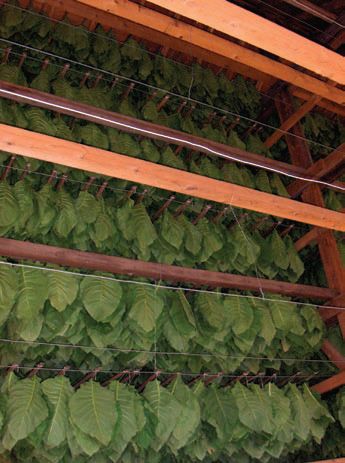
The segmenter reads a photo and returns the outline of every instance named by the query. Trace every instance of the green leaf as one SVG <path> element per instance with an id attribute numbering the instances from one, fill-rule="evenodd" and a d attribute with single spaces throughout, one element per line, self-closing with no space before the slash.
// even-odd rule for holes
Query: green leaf
<path id="1" fill-rule="evenodd" d="M 5 322 L 12 309 L 16 299 L 18 290 L 18 283 L 17 274 L 15 270 L 9 266 L 1 266 L 0 269 L 0 326 Z"/>
<path id="2" fill-rule="evenodd" d="M 54 308 L 60 312 L 64 311 L 68 305 L 72 304 L 76 298 L 79 290 L 79 283 L 78 279 L 71 274 L 65 274 L 52 271 L 48 273 L 49 288 L 48 291 L 48 298 L 51 304 Z"/>
<path id="3" fill-rule="evenodd" d="M 157 452 L 166 444 L 176 425 L 182 407 L 180 405 L 171 393 L 166 389 L 160 386 L 159 382 L 156 380 L 149 383 L 146 387 L 143 395 L 146 401 L 149 403 L 152 410 L 157 418 L 157 424 L 154 431 L 155 438 L 151 445 L 152 449 Z"/>
<path id="4" fill-rule="evenodd" d="M 248 330 L 252 324 L 254 317 L 253 310 L 247 299 L 243 297 L 237 296 L 239 297 L 233 296 L 235 297 L 226 297 L 224 301 L 224 305 L 226 310 L 226 318 L 229 320 L 231 328 L 236 335 L 239 336 Z"/>
<path id="5" fill-rule="evenodd" d="M 168 389 L 181 407 L 179 415 L 175 426 L 168 442 L 169 447 L 176 456 L 179 450 L 187 445 L 188 443 L 195 435 L 200 424 L 200 407 L 198 399 L 190 388 L 182 382 L 181 376 L 170 385 Z"/>
<path id="6" fill-rule="evenodd" d="M 181 248 L 183 242 L 185 230 L 182 224 L 178 218 L 174 218 L 171 212 L 165 211 L 162 217 L 160 224 L 160 232 L 162 237 L 171 245 L 178 250 Z"/>
<path id="7" fill-rule="evenodd" d="M 84 306 L 93 319 L 99 322 L 104 322 L 114 313 L 119 305 L 122 295 L 122 289 L 119 283 L 115 281 L 97 279 L 93 278 L 84 278 L 80 286 L 80 296 Z"/>
<path id="8" fill-rule="evenodd" d="M 155 329 L 157 321 L 163 309 L 164 303 L 157 291 L 150 287 L 140 286 L 136 286 L 132 292 L 132 302 L 128 314 L 129 319 L 133 320 L 139 329 L 146 333 L 148 333 Z"/>
<path id="9" fill-rule="evenodd" d="M 9 390 L 8 412 L 7 421 L 7 430 L 14 440 L 14 443 L 25 438 L 30 434 L 35 431 L 40 424 L 48 417 L 48 409 L 46 403 L 42 397 L 39 379 L 36 377 L 19 381 Z"/>
<path id="10" fill-rule="evenodd" d="M 73 395 L 69 402 L 69 406 L 71 418 L 76 426 L 84 433 L 94 438 L 105 446 L 110 443 L 116 419 L 115 410 L 115 402 L 113 393 L 94 381 L 89 381 L 81 386 Z"/>
<path id="11" fill-rule="evenodd" d="M 48 400 L 50 412 L 49 415 L 49 425 L 46 437 L 46 442 L 49 447 L 56 447 L 63 443 L 66 439 L 69 431 L 69 424 L 68 419 L 69 417 L 68 402 L 74 391 L 70 384 L 69 380 L 63 376 L 60 376 L 48 379 L 43 382 L 41 386 L 44 393 Z"/>
<path id="12" fill-rule="evenodd" d="M 16 314 L 18 318 L 28 319 L 32 317 L 34 318 L 34 314 L 42 310 L 45 302 L 48 297 L 48 280 L 45 273 L 38 269 L 21 267 L 18 271 L 19 281 L 19 292 L 16 305 Z"/>
<path id="13" fill-rule="evenodd" d="M 14 225 L 17 220 L 19 216 L 19 211 L 18 204 L 12 190 L 6 181 L 0 181 L 0 228 L 8 228 Z"/>

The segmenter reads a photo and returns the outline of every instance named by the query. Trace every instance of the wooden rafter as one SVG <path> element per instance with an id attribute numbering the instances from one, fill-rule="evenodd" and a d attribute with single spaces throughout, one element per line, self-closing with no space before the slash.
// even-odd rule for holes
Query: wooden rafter
<path id="1" fill-rule="evenodd" d="M 79 268 L 147 278 L 183 283 L 189 283 L 199 286 L 208 286 L 214 288 L 228 288 L 258 292 L 262 290 L 267 293 L 281 294 L 286 296 L 326 300 L 337 293 L 333 290 L 308 285 L 296 284 L 274 280 L 203 270 L 182 267 L 171 265 L 149 262 L 68 249 L 54 246 L 44 245 L 4 238 L 0 238 L 0 255 L 20 260 L 30 260 L 60 265 L 66 267 Z"/>
<path id="2" fill-rule="evenodd" d="M 345 164 L 345 143 L 343 143 L 325 158 L 317 161 L 311 164 L 307 171 L 307 175 L 315 180 L 319 180 L 330 174 L 344 164 Z M 303 192 L 311 184 L 300 180 L 296 180 L 290 184 L 287 189 L 291 197 L 295 198 Z M 307 146 L 305 141 L 301 140 L 300 146 L 301 145 Z M 319 185 L 320 190 L 323 185 Z M 300 153 L 296 152 L 297 157 Z M 291 147 L 291 140 L 290 142 L 289 142 Z M 336 181 L 335 184 L 336 187 Z"/>
<path id="3" fill-rule="evenodd" d="M 345 307 L 345 267 L 343 266 L 341 257 L 334 234 L 329 230 L 325 230 L 321 233 L 316 233 L 316 238 L 325 274 L 329 287 L 336 289 L 341 295 L 329 303 L 332 305 Z M 298 137 L 293 137 L 287 136 L 286 140 L 291 159 L 294 164 L 301 166 L 305 168 L 313 169 L 313 162 L 308 145 L 305 140 L 303 130 L 301 124 L 295 124 L 290 131 Z M 310 186 L 302 192 L 302 198 L 304 202 L 324 207 L 324 202 L 320 186 L 315 184 Z M 286 92 L 282 92 L 281 96 L 276 102 L 278 113 L 282 122 L 291 115 L 292 110 L 291 101 L 291 96 Z M 319 164 L 318 169 L 323 174 L 343 160 L 342 148 L 340 151 L 336 151 L 331 154 L 330 163 Z M 341 312 L 331 309 L 325 309 L 325 311 L 319 311 L 325 320 L 341 314 Z M 337 153 L 341 153 L 339 158 Z"/>
<path id="4" fill-rule="evenodd" d="M 147 185 L 187 195 L 251 210 L 313 225 L 345 232 L 345 220 L 342 214 L 326 209 L 244 187 L 145 161 L 127 156 L 33 132 L 23 129 L 2 124 L 0 128 L 0 150 L 66 166 Z"/>
<path id="5" fill-rule="evenodd" d="M 85 17 L 91 16 L 93 21 L 101 22 L 105 15 L 114 28 L 125 30 L 130 29 L 134 35 L 148 39 L 160 44 L 209 62 L 214 53 L 221 61 L 223 68 L 231 67 L 231 62 L 235 61 L 242 65 L 252 68 L 286 82 L 341 105 L 345 103 L 345 92 L 328 84 L 316 78 L 303 73 L 287 65 L 274 60 L 247 48 L 188 24 L 182 22 L 141 5 L 135 4 L 127 0 L 117 0 L 115 4 L 112 0 L 75 0 L 74 4 L 80 5 L 76 10 Z M 65 0 L 58 0 L 54 2 L 56 6 L 69 7 L 73 6 L 73 2 Z M 84 10 L 82 6 L 91 7 L 91 10 Z M 173 5 L 177 2 L 169 2 Z"/>
<path id="6" fill-rule="evenodd" d="M 262 92 L 268 89 L 274 82 L 274 78 L 268 74 L 260 71 L 251 66 L 239 62 L 197 47 L 191 44 L 187 49 L 185 45 L 159 31 L 154 30 L 147 27 L 144 20 L 141 23 L 131 22 L 127 16 L 117 16 L 86 5 L 82 5 L 75 0 L 36 0 L 32 5 L 34 9 L 41 10 L 54 19 L 61 20 L 66 17 L 70 20 L 72 24 L 83 24 L 92 31 L 99 22 L 106 30 L 112 29 L 115 35 L 119 40 L 123 40 L 130 30 L 132 35 L 149 43 L 161 44 L 161 49 L 170 49 L 181 53 L 192 60 L 196 58 L 201 61 L 215 65 L 220 68 L 229 69 L 235 74 L 241 74 L 248 78 L 263 82 Z M 19 0 L 23 7 L 27 7 L 27 0 Z"/>
<path id="7" fill-rule="evenodd" d="M 318 107 L 322 108 L 332 113 L 334 113 L 338 115 L 343 118 L 345 117 L 345 107 L 344 105 L 340 105 L 327 100 L 321 99 L 318 104 Z M 298 87 L 290 86 L 289 90 L 291 94 L 297 98 L 298 98 L 305 101 L 309 100 L 311 98 L 311 94 L 303 89 Z"/>
<path id="8" fill-rule="evenodd" d="M 191 0 L 187 2 L 180 0 L 148 0 L 150 4 L 161 7 L 172 13 L 177 14 L 224 34 L 273 54 L 282 59 L 298 65 L 324 78 L 334 81 L 341 85 L 345 85 L 345 58 L 336 53 L 321 46 L 283 27 L 234 4 L 220 0 L 205 0 L 201 3 L 197 0 Z M 96 0 L 100 8 L 108 6 L 110 0 Z M 94 3 L 95 0 L 80 0 L 87 4 Z"/>
<path id="9" fill-rule="evenodd" d="M 317 240 L 318 235 L 324 231 L 322 228 L 313 228 L 299 239 L 300 240 L 296 240 L 295 247 L 298 252 L 302 250 L 304 248 Z M 340 211 L 340 212 L 345 213 L 345 208 Z"/>
<path id="10" fill-rule="evenodd" d="M 341 370 L 345 369 L 345 357 L 332 345 L 330 341 L 326 339 L 323 343 L 322 348 L 322 350 L 327 357 L 331 360 L 334 365 Z"/>
<path id="11" fill-rule="evenodd" d="M 265 141 L 265 145 L 269 148 L 273 146 L 284 134 L 284 132 L 288 131 L 319 103 L 321 99 L 319 96 L 313 96 L 302 105 L 288 118 L 284 121 L 278 130 L 277 130 Z"/>
<path id="12" fill-rule="evenodd" d="M 345 384 L 345 370 L 342 370 L 342 371 L 335 375 L 323 381 L 312 387 L 312 389 L 316 392 L 320 394 L 326 393 L 338 388 Z"/>
<path id="13" fill-rule="evenodd" d="M 283 0 L 284 2 L 296 7 L 306 12 L 327 22 L 332 23 L 338 17 L 333 13 L 313 3 L 308 0 Z"/>
<path id="14" fill-rule="evenodd" d="M 343 458 L 338 458 L 325 460 L 321 460 L 312 462 L 309 463 L 345 463 L 345 457 Z"/>

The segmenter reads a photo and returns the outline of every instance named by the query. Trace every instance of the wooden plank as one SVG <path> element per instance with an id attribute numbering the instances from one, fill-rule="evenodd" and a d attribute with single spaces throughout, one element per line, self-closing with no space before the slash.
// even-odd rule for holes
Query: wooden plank
<path id="1" fill-rule="evenodd" d="M 296 64 L 312 72 L 341 85 L 345 85 L 345 58 L 334 52 L 285 28 L 230 2 L 224 2 L 224 0 L 205 0 L 201 3 L 197 0 L 188 0 L 188 2 L 180 0 L 149 0 L 150 4 L 161 7 L 170 12 L 192 20 L 200 24 L 261 49 L 283 59 Z M 105 7 L 109 4 L 109 0 L 96 0 L 100 8 Z M 81 0 L 89 5 L 91 0 Z"/>
<path id="2" fill-rule="evenodd" d="M 313 96 L 308 100 L 301 106 L 288 118 L 283 122 L 279 129 L 278 129 L 265 141 L 265 145 L 269 148 L 273 146 L 280 138 L 284 136 L 284 132 L 288 131 L 308 113 L 312 109 L 318 104 L 322 97 L 317 96 Z"/>
<path id="3" fill-rule="evenodd" d="M 198 28 L 192 25 L 184 23 L 168 16 L 138 4 L 133 3 L 127 0 L 118 0 L 114 2 L 110 0 L 75 0 L 79 7 L 79 13 L 85 15 L 90 13 L 82 10 L 82 5 L 94 8 L 93 17 L 95 21 L 102 23 L 101 19 L 107 13 L 111 13 L 113 27 L 122 27 L 138 36 L 142 36 L 149 40 L 154 40 L 163 45 L 201 59 L 210 62 L 210 57 L 214 54 L 224 59 L 223 67 L 227 67 L 227 60 L 234 61 L 289 83 L 341 105 L 345 103 L 345 92 L 309 75 L 303 73 L 287 65 L 274 60 L 254 51 Z M 56 0 L 57 4 L 64 5 L 67 0 Z M 144 29 L 133 29 L 133 24 L 140 25 Z"/>
<path id="4" fill-rule="evenodd" d="M 106 110 L 60 97 L 33 89 L 21 86 L 0 80 L 0 96 L 11 100 L 54 111 L 106 126 L 116 128 L 126 132 L 141 135 L 147 134 L 151 138 L 167 142 L 171 141 L 174 144 L 188 148 L 195 148 L 198 152 L 202 152 L 209 155 L 215 155 L 216 151 L 220 157 L 227 158 L 233 156 L 238 160 L 252 163 L 269 168 L 274 168 L 286 173 L 300 175 L 308 177 L 306 169 L 265 157 L 255 153 L 250 153 L 246 151 L 172 129 L 167 127 Z"/>
<path id="5" fill-rule="evenodd" d="M 173 282 L 188 283 L 198 286 L 206 286 L 214 288 L 228 288 L 258 292 L 262 290 L 266 293 L 280 294 L 288 296 L 318 299 L 325 300 L 335 295 L 335 291 L 329 289 L 305 285 L 225 273 L 181 267 L 177 266 L 136 260 L 58 247 L 54 246 L 44 245 L 4 238 L 0 238 L 0 256 L 21 260 L 29 260 L 60 265 L 64 267 L 68 267 L 100 271 L 132 276 L 143 277 Z"/>
<path id="6" fill-rule="evenodd" d="M 334 347 L 330 341 L 326 339 L 323 343 L 321 348 L 324 353 L 332 362 L 335 366 L 341 370 L 345 369 L 345 357 Z"/>
<path id="7" fill-rule="evenodd" d="M 270 194 L 176 169 L 156 164 L 127 156 L 33 132 L 23 129 L 0 124 L 0 150 L 41 160 L 56 163 L 74 168 L 127 180 L 187 195 L 251 210 L 309 224 L 345 232 L 345 217 L 340 213 Z"/>
<path id="8" fill-rule="evenodd" d="M 311 389 L 315 392 L 322 394 L 329 392 L 342 386 L 345 384 L 345 369 L 337 374 L 313 386 Z"/>
<path id="9" fill-rule="evenodd" d="M 284 2 L 296 7 L 306 12 L 327 22 L 332 23 L 338 17 L 333 13 L 307 0 L 283 0 Z"/>

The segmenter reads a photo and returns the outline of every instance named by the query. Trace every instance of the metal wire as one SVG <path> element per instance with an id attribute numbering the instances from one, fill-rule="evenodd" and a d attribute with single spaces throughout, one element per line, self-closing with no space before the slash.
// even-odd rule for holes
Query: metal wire
<path id="1" fill-rule="evenodd" d="M 293 362 L 306 364 L 310 363 L 333 364 L 332 360 L 316 359 L 304 359 L 287 357 L 283 358 L 281 357 L 259 356 L 249 356 L 241 354 L 236 355 L 232 354 L 200 352 L 198 353 L 189 352 L 167 351 L 148 350 L 138 349 L 129 349 L 110 347 L 102 347 L 73 344 L 56 343 L 52 342 L 29 341 L 0 338 L 0 342 L 11 344 L 20 344 L 24 345 L 54 347 L 70 349 L 74 350 L 77 349 L 86 349 L 89 351 L 100 351 L 104 352 L 129 353 L 145 354 L 155 356 L 177 356 L 206 358 L 204 357 L 219 359 L 219 358 L 228 359 L 240 359 L 243 361 L 247 360 L 274 361 L 293 361 Z M 337 360 L 337 362 L 345 364 L 345 359 L 343 360 Z"/>
<path id="2" fill-rule="evenodd" d="M 50 52 L 40 50 L 30 46 L 21 44 L 7 39 L 0 38 L 1 41 L 33 51 L 42 54 L 80 66 L 96 72 L 111 76 L 120 79 L 146 87 L 154 91 L 159 91 L 165 94 L 199 105 L 208 109 L 211 109 L 232 117 L 237 117 L 246 121 L 281 133 L 307 142 L 314 145 L 321 147 L 330 151 L 332 151 L 337 148 L 328 146 L 302 136 L 293 133 L 272 125 L 247 116 L 242 115 L 233 111 L 225 110 L 216 106 L 185 96 L 161 88 L 138 80 L 123 76 L 119 74 L 113 73 L 97 67 L 77 62 L 77 61 L 65 58 Z M 40 62 L 44 62 L 30 57 L 25 58 L 28 59 L 32 59 Z M 259 166 L 255 166 L 258 167 L 269 169 L 267 167 Z M 72 71 L 75 72 L 82 73 L 79 71 Z M 57 65 L 51 63 L 49 65 Z M 12 54 L 16 52 L 11 51 Z"/>
<path id="3" fill-rule="evenodd" d="M 246 295 L 234 293 L 226 293 L 219 291 L 213 291 L 193 288 L 172 286 L 160 284 L 160 288 L 164 290 L 184 291 L 189 292 L 211 294 L 219 296 L 252 299 L 257 299 L 264 302 L 274 302 L 287 304 L 312 307 L 318 309 L 326 309 L 345 310 L 345 307 L 340 307 L 328 305 L 317 305 L 317 304 L 270 298 L 263 298 L 258 296 Z M 58 269 L 27 264 L 9 262 L 5 261 L 0 261 L 0 265 L 10 266 L 14 267 L 35 269 L 38 270 L 66 274 L 84 278 L 92 278 L 100 280 L 115 281 L 120 283 L 147 286 L 156 288 L 158 284 L 134 280 L 123 279 L 98 275 L 77 272 Z"/>
<path id="4" fill-rule="evenodd" d="M 251 379 L 258 378 L 258 375 L 238 375 L 224 374 L 221 372 L 212 373 L 212 372 L 203 373 L 181 372 L 175 372 L 161 370 L 157 371 L 143 371 L 139 369 L 126 370 L 106 370 L 100 369 L 98 373 L 113 374 L 125 373 L 123 374 L 138 373 L 141 375 L 151 375 L 159 373 L 159 375 L 171 375 L 175 374 L 188 377 L 203 377 L 207 378 L 209 376 L 218 376 L 222 378 L 237 379 Z M 30 370 L 34 369 L 37 365 L 26 366 L 13 364 L 9 365 L 0 364 L 0 369 L 7 369 Z M 298 375 L 297 378 L 296 374 L 292 375 L 275 375 L 275 378 L 284 378 L 295 379 L 309 378 L 312 373 Z M 69 368 L 65 373 L 88 373 L 93 370 L 87 369 L 81 369 Z M 56 368 L 44 367 L 38 369 L 44 371 L 60 372 L 64 367 Z M 333 375 L 318 375 L 316 371 L 312 378 L 327 378 Z M 272 378 L 272 375 L 260 375 L 261 379 L 268 378 Z"/>

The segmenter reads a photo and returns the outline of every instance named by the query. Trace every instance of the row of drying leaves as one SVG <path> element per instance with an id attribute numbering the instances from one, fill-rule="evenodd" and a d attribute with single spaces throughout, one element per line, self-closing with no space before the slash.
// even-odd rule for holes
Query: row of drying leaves
<path id="1" fill-rule="evenodd" d="M 163 387 L 157 379 L 149 383 L 141 395 L 133 386 L 113 380 L 106 388 L 92 380 L 74 390 L 66 377 L 58 376 L 41 381 L 36 376 L 20 380 L 10 372 L 3 381 L 0 405 L 2 452 L 12 451 L 18 462 L 43 463 L 85 463 L 91 461 L 99 463 L 137 463 L 210 462 L 233 461 L 237 463 L 264 462 L 273 461 L 299 449 L 309 442 L 321 443 L 328 425 L 335 420 L 327 408 L 327 404 L 315 396 L 305 384 L 301 389 L 292 384 L 279 388 L 270 383 L 262 388 L 254 383 L 248 386 L 237 383 L 233 387 L 221 388 L 215 384 L 206 387 L 201 380 L 189 388 L 179 377 L 167 387 Z M 344 403 L 339 413 L 344 414 Z"/>
<path id="2" fill-rule="evenodd" d="M 55 366 L 67 363 L 80 367 L 91 368 L 100 366 L 104 368 L 153 366 L 155 359 L 158 368 L 170 371 L 222 371 L 233 372 L 240 368 L 257 373 L 260 368 L 279 368 L 281 364 L 289 366 L 298 363 L 297 357 L 303 359 L 318 351 L 323 340 L 324 330 L 322 320 L 313 307 L 296 305 L 283 300 L 265 301 L 260 299 L 199 292 L 195 293 L 117 281 L 32 268 L 16 268 L 0 265 L 0 306 L 1 338 L 27 341 L 19 344 L 2 343 L 1 350 L 2 362 L 31 364 L 39 359 Z M 48 343 L 61 343 L 80 346 L 75 348 L 63 348 Z M 135 352 L 121 352 L 116 349 L 129 349 Z M 154 356 L 154 351 L 167 353 Z M 35 344 L 36 340 L 49 345 Z M 189 355 L 175 354 L 187 351 Z M 283 360 L 270 360 L 278 357 Z"/>
<path id="3" fill-rule="evenodd" d="M 128 39 L 122 47 L 110 33 L 105 33 L 101 27 L 96 28 L 96 34 L 90 34 L 81 27 L 76 28 L 65 23 L 54 23 L 48 19 L 8 6 L 4 6 L 0 20 L 0 36 L 10 39 L 90 65 L 162 88 L 215 106 L 230 111 L 254 118 L 260 114 L 261 96 L 252 83 L 238 76 L 230 82 L 223 72 L 217 75 L 207 68 L 203 68 L 198 64 L 194 64 L 190 67 L 171 61 L 159 55 L 150 55 L 133 39 Z M 335 124 L 319 114 L 306 117 L 304 124 L 308 136 L 327 146 L 339 146 L 344 140 L 345 134 L 344 127 L 339 121 Z M 39 73 L 41 67 L 42 53 L 32 53 L 33 60 L 27 59 L 22 66 L 30 81 Z M 204 126 L 201 122 L 207 120 L 213 110 L 203 110 L 201 114 L 197 111 L 187 121 L 182 123 L 187 131 L 189 126 L 195 133 Z M 225 143 L 227 138 L 219 122 L 206 126 L 206 136 Z M 136 104 L 130 106 L 130 111 L 136 113 L 136 108 L 143 108 L 146 89 L 141 88 L 144 92 L 133 93 L 128 100 Z M 263 146 L 259 136 L 248 140 L 251 146 L 248 150 L 258 151 L 269 155 L 269 151 Z M 48 91 L 49 85 L 46 77 L 37 80 L 38 88 Z M 317 154 L 329 154 L 320 145 L 314 144 L 310 148 Z M 282 141 L 273 149 L 274 155 L 281 156 L 280 151 L 287 149 Z M 251 123 L 243 119 L 238 126 L 243 134 Z M 280 126 L 278 117 L 274 114 L 269 122 L 275 126 Z M 101 105 L 107 100 L 104 94 L 95 92 Z M 78 86 L 81 79 L 80 70 L 74 73 L 74 80 Z M 59 68 L 54 67 L 47 72 L 51 76 L 58 73 Z M 265 126 L 262 131 L 263 139 L 268 135 L 269 131 Z M 164 123 L 165 115 L 164 110 L 160 115 L 159 122 Z M 173 99 L 172 108 L 180 103 Z M 111 76 L 103 74 L 104 78 L 110 80 Z M 52 60 L 52 62 L 61 66 L 61 62 Z M 159 91 L 159 100 L 165 94 Z M 122 93 L 125 88 L 120 85 Z M 230 121 L 236 118 L 229 116 Z M 18 53 L 23 50 L 18 48 Z"/>
<path id="4" fill-rule="evenodd" d="M 35 179 L 31 176 L 18 181 L 14 185 L 4 180 L 0 182 L 0 235 L 20 239 L 30 239 L 37 242 L 59 245 L 84 250 L 94 250 L 110 254 L 190 267 L 198 267 L 227 272 L 253 273 L 258 271 L 272 279 L 278 274 L 293 282 L 297 281 L 303 272 L 304 266 L 295 249 L 292 239 L 288 236 L 281 238 L 276 229 L 265 238 L 257 231 L 250 232 L 244 229 L 235 220 L 230 228 L 223 221 L 217 222 L 205 217 L 194 223 L 195 215 L 188 217 L 187 213 L 176 216 L 178 203 L 174 203 L 163 212 L 157 220 L 153 220 L 158 203 L 147 207 L 142 203 L 136 203 L 130 198 L 108 192 L 107 197 L 97 197 L 90 192 L 82 190 L 69 191 L 69 183 L 57 190 L 43 177 L 44 183 L 30 184 L 42 180 L 42 176 Z"/>

